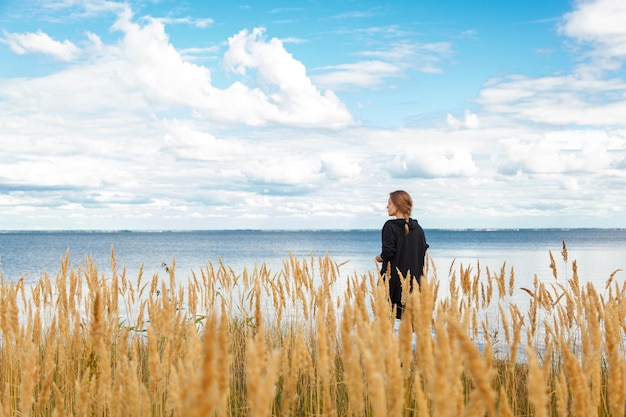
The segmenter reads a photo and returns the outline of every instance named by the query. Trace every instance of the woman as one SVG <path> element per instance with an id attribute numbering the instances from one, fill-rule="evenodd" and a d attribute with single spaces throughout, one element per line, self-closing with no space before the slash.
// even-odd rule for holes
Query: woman
<path id="1" fill-rule="evenodd" d="M 413 204 L 412 198 L 406 191 L 398 190 L 389 194 L 387 208 L 389 216 L 395 216 L 395 219 L 387 220 L 382 229 L 382 250 L 380 255 L 376 256 L 376 262 L 382 262 L 381 274 L 389 283 L 389 293 L 392 304 L 396 309 L 396 320 L 402 319 L 402 288 L 399 273 L 404 277 L 410 272 L 410 290 L 412 290 L 414 280 L 419 284 L 423 273 L 426 250 L 430 247 L 426 242 L 425 234 L 417 220 L 410 218 Z"/>

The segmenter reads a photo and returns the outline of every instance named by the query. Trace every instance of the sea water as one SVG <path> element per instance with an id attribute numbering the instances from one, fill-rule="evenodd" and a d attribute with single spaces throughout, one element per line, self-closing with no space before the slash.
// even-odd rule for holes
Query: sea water
<path id="1" fill-rule="evenodd" d="M 158 273 L 165 277 L 165 266 L 171 267 L 175 261 L 177 279 L 184 283 L 192 272 L 198 273 L 209 264 L 217 266 L 220 261 L 238 273 L 264 264 L 273 272 L 279 271 L 289 256 L 309 260 L 327 255 L 340 265 L 340 284 L 350 276 L 376 272 L 379 267 L 374 260 L 380 249 L 380 230 L 316 230 L 294 231 L 232 230 L 209 230 L 201 231 L 0 231 L 0 271 L 6 280 L 14 281 L 22 277 L 28 282 L 36 282 L 42 274 L 47 273 L 53 277 L 60 270 L 62 258 L 69 252 L 70 266 L 84 265 L 86 256 L 92 258 L 101 273 L 110 274 L 112 253 L 115 257 L 118 273 L 125 267 L 128 277 L 137 274 L 142 264 L 146 277 Z M 559 278 L 564 280 L 572 276 L 573 261 L 576 260 L 581 281 L 603 285 L 614 271 L 624 270 L 615 274 L 617 280 L 626 279 L 626 229 L 533 229 L 511 230 L 454 230 L 426 229 L 427 240 L 430 246 L 428 253 L 431 274 L 436 271 L 438 279 L 445 283 L 460 266 L 471 267 L 474 272 L 497 274 L 504 267 L 508 277 L 513 267 L 517 287 L 531 287 L 535 276 L 542 280 L 554 279 L 550 263 L 550 251 L 554 257 Z M 568 257 L 566 262 L 562 256 L 563 242 L 567 245 Z"/>

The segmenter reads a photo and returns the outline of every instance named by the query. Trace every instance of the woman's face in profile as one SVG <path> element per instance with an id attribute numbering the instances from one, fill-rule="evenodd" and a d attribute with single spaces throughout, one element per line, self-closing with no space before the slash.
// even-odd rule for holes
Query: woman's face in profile
<path id="1" fill-rule="evenodd" d="M 398 210 L 391 199 L 390 197 L 388 200 L 387 207 L 389 217 L 390 216 L 395 216 L 398 214 Z"/>

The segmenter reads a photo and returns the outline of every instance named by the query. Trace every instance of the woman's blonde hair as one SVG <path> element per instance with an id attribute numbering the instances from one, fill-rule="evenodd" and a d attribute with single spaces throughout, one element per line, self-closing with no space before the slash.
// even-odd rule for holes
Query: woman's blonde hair
<path id="1" fill-rule="evenodd" d="M 406 191 L 402 190 L 397 190 L 390 193 L 389 196 L 390 199 L 396 208 L 404 215 L 405 223 L 405 235 L 409 233 L 409 228 L 408 224 L 409 218 L 412 212 L 413 201 L 410 195 Z"/>

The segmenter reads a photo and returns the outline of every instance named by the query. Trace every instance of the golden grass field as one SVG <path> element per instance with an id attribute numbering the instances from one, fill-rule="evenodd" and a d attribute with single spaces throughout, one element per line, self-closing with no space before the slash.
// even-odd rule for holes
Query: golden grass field
<path id="1" fill-rule="evenodd" d="M 557 274 L 557 263 L 551 255 L 554 280 L 547 283 L 536 280 L 531 288 L 516 287 L 514 269 L 484 270 L 478 265 L 453 267 L 440 278 L 432 261 L 419 291 L 406 295 L 407 310 L 398 334 L 394 334 L 386 288 L 375 273 L 339 277 L 339 266 L 327 257 L 285 260 L 281 271 L 271 273 L 263 266 L 237 273 L 222 263 L 189 274 L 185 282 L 176 276 L 175 261 L 163 277 L 126 276 L 124 268 L 118 268 L 112 252 L 110 277 L 102 274 L 88 257 L 81 265 L 68 265 L 69 252 L 55 277 L 42 275 L 35 284 L 0 281 L 0 416 L 394 416 L 624 416 L 626 400 L 626 358 L 624 348 L 626 328 L 626 287 L 608 276 L 605 288 L 598 289 L 579 280 L 575 261 L 568 262 L 565 242 L 558 264 L 567 266 L 565 278 Z M 412 328 L 417 340 L 412 349 Z M 527 300 L 515 305 L 511 299 Z M 339 279 L 343 290 L 336 290 Z"/>

